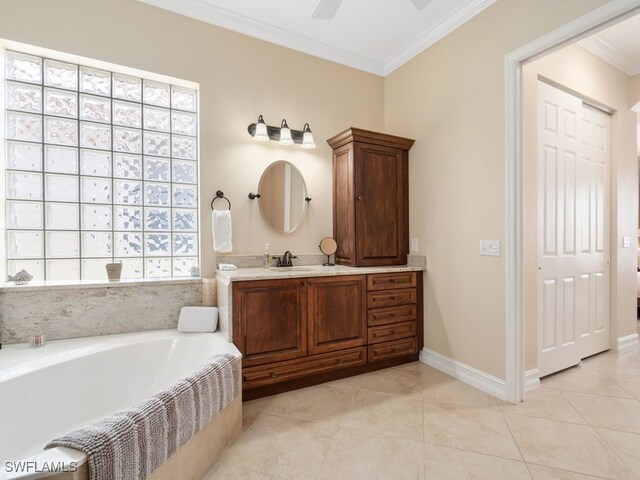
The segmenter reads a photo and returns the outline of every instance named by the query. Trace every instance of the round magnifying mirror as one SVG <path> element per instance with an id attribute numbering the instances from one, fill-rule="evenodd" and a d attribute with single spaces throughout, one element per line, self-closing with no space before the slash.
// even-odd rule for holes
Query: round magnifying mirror
<path id="1" fill-rule="evenodd" d="M 259 185 L 260 196 L 258 201 L 261 214 L 266 223 L 275 230 L 280 233 L 288 234 L 296 230 L 300 224 L 307 210 L 307 188 L 301 172 L 292 164 L 286 161 L 276 161 L 267 167 L 263 173 Z"/>
<path id="2" fill-rule="evenodd" d="M 327 262 L 322 265 L 325 266 L 334 266 L 335 264 L 330 262 L 330 256 L 335 254 L 337 250 L 337 243 L 335 239 L 331 237 L 324 237 L 320 242 L 319 247 L 322 253 L 327 255 Z"/>

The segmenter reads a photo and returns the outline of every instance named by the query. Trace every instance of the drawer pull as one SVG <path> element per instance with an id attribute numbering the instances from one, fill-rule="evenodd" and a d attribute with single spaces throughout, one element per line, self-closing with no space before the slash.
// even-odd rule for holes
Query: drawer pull
<path id="1" fill-rule="evenodd" d="M 390 330 L 390 335 L 395 335 L 398 333 L 394 330 L 392 330 L 391 332 Z"/>
<path id="2" fill-rule="evenodd" d="M 277 378 L 278 376 L 278 374 L 276 373 L 272 373 L 271 376 L 271 378 Z"/>
<path id="3" fill-rule="evenodd" d="M 337 359 L 336 362 L 338 365 L 342 365 L 344 362 L 344 360 L 342 359 Z"/>
<path id="4" fill-rule="evenodd" d="M 397 297 L 393 296 L 392 297 L 388 297 L 389 301 L 396 301 L 397 299 Z"/>

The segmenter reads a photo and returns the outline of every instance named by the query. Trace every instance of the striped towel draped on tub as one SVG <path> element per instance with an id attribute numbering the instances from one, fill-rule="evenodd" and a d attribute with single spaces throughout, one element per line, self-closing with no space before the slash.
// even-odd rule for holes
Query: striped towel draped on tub
<path id="1" fill-rule="evenodd" d="M 175 383 L 166 390 L 131 407 L 90 425 L 53 440 L 45 448 L 68 447 L 84 452 L 87 456 L 91 480 L 135 480 L 144 479 L 171 456 L 178 448 L 189 440 L 240 393 L 240 359 L 228 354 L 222 354 L 211 357 L 210 362 L 192 375 Z"/>

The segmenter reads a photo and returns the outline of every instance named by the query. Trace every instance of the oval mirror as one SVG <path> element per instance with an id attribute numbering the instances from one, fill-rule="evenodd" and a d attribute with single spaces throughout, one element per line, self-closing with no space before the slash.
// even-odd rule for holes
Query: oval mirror
<path id="1" fill-rule="evenodd" d="M 327 262 L 322 265 L 325 266 L 333 266 L 336 265 L 330 262 L 330 256 L 336 253 L 337 249 L 337 243 L 335 239 L 331 237 L 324 237 L 321 241 L 319 245 L 320 249 L 323 254 L 327 255 Z"/>
<path id="2" fill-rule="evenodd" d="M 258 200 L 261 214 L 266 223 L 279 233 L 287 234 L 296 230 L 303 218 L 307 208 L 307 188 L 301 172 L 292 164 L 286 161 L 276 161 L 265 169 L 260 180 L 259 187 L 260 196 Z"/>

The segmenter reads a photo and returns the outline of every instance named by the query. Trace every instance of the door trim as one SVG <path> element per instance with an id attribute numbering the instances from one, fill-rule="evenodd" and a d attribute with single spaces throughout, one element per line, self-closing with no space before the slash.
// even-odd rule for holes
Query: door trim
<path id="1" fill-rule="evenodd" d="M 523 232 L 524 210 L 523 163 L 524 159 L 523 142 L 522 67 L 526 63 L 577 41 L 610 25 L 635 14 L 640 10 L 640 0 L 613 0 L 601 7 L 537 39 L 505 56 L 505 243 L 505 306 L 506 334 L 506 400 L 516 404 L 522 400 L 524 389 L 524 352 L 524 266 Z"/>

